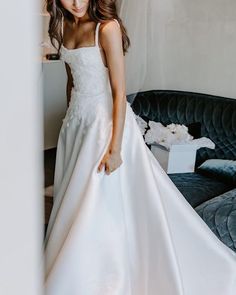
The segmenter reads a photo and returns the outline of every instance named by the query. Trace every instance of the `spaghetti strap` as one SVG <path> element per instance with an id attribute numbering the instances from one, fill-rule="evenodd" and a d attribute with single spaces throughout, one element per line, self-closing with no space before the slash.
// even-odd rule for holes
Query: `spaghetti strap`
<path id="1" fill-rule="evenodd" d="M 119 27 L 120 27 L 120 25 L 117 19 L 112 19 L 115 20 Z"/>
<path id="2" fill-rule="evenodd" d="M 99 33 L 99 27 L 101 23 L 99 21 L 96 26 L 95 35 L 95 46 L 98 47 L 98 43 Z"/>
<path id="3" fill-rule="evenodd" d="M 64 15 L 62 16 L 61 29 L 62 38 L 63 40 L 64 32 Z"/>

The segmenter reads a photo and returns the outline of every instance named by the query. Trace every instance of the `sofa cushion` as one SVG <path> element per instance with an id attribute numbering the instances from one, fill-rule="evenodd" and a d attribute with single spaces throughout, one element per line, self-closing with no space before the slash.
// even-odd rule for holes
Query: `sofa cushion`
<path id="1" fill-rule="evenodd" d="M 220 181 L 216 179 L 210 178 L 200 174 L 196 173 L 173 173 L 168 175 L 173 182 L 186 199 L 191 205 L 193 208 L 208 200 L 230 190 L 235 186 Z"/>
<path id="2" fill-rule="evenodd" d="M 210 159 L 203 162 L 198 168 L 197 166 L 196 172 L 206 176 L 215 178 L 219 180 L 236 186 L 236 161 L 231 160 L 217 159 Z"/>
<path id="3" fill-rule="evenodd" d="M 212 199 L 205 202 L 195 208 L 196 211 L 200 216 L 208 225 L 218 238 L 233 250 L 236 251 L 236 189 L 233 189 Z"/>

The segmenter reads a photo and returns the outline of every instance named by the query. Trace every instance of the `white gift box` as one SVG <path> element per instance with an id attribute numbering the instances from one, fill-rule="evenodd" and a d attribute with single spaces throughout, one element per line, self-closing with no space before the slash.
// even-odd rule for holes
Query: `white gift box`
<path id="1" fill-rule="evenodd" d="M 189 144 L 174 144 L 170 146 L 170 149 L 168 149 L 164 146 L 159 144 L 154 143 L 156 144 L 151 144 L 151 150 L 157 160 L 162 167 L 166 172 L 167 173 L 181 173 L 194 172 L 194 169 L 196 157 L 196 146 Z"/>

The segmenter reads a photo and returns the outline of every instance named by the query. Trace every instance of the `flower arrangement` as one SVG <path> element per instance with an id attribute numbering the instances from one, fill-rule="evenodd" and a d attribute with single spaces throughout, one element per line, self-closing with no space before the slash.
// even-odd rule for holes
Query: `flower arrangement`
<path id="1" fill-rule="evenodd" d="M 192 138 L 194 137 L 188 133 L 188 127 L 182 124 L 178 124 L 172 123 L 166 126 L 159 122 L 151 121 L 148 123 L 139 116 L 135 114 L 136 118 L 136 121 L 138 125 L 146 143 L 149 144 L 158 144 L 170 149 L 171 145 L 176 144 L 190 144 L 195 145 L 196 149 L 202 147 L 206 147 L 214 149 L 216 145 L 209 138 L 203 137 L 196 139 Z"/>
<path id="2" fill-rule="evenodd" d="M 193 136 L 188 133 L 188 127 L 182 124 L 176 124 L 172 123 L 166 126 L 165 126 L 159 122 L 150 121 L 149 124 L 150 128 L 147 132 L 145 136 L 145 141 L 149 144 L 155 143 L 160 144 L 165 146 L 169 146 L 173 144 L 182 144 L 188 142 L 193 139 Z"/>
<path id="3" fill-rule="evenodd" d="M 135 114 L 134 113 L 136 121 L 143 136 L 144 136 L 145 133 L 147 128 L 148 128 L 148 125 L 146 121 L 144 120 L 139 116 Z"/>

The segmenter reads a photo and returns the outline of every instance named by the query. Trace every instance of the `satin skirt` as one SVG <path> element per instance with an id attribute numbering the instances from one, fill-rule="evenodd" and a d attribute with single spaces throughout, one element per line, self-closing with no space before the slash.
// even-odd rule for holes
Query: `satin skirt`
<path id="1" fill-rule="evenodd" d="M 78 121 L 71 118 L 69 126 L 66 121 L 60 132 L 58 140 L 54 184 L 54 203 L 47 230 L 45 241 L 45 295 L 52 295 L 236 295 L 236 254 L 220 241 L 185 199 L 167 175 L 146 145 L 138 126 L 131 106 L 127 101 L 126 114 L 121 153 L 123 164 L 108 176 L 103 170 L 98 174 L 97 168 L 107 148 L 112 132 L 112 105 L 106 105 L 107 116 L 98 116 L 88 124 L 82 118 Z"/>

